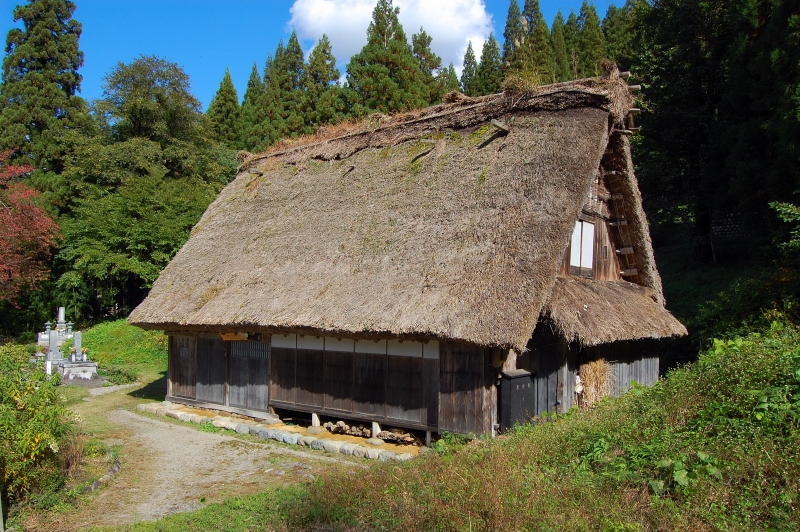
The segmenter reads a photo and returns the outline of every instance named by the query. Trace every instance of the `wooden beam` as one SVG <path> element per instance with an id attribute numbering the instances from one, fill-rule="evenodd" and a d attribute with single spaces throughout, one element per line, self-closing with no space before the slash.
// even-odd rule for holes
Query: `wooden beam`
<path id="1" fill-rule="evenodd" d="M 631 72 L 629 71 L 623 71 L 625 72 L 620 72 L 620 78 L 626 80 L 630 78 L 631 74 Z"/>
<path id="2" fill-rule="evenodd" d="M 611 194 L 611 199 L 614 200 L 620 200 L 624 199 L 624 195 L 619 193 L 614 193 L 616 194 Z"/>
<path id="3" fill-rule="evenodd" d="M 626 136 L 632 135 L 632 131 L 628 129 L 614 129 L 611 134 L 628 135 Z"/>
<path id="4" fill-rule="evenodd" d="M 630 92 L 637 92 L 641 91 L 642 87 L 641 85 L 629 85 L 628 88 Z"/>
<path id="5" fill-rule="evenodd" d="M 496 119 L 492 119 L 494 120 L 491 120 L 491 125 L 507 134 L 510 131 L 507 125 L 500 121 Z"/>
<path id="6" fill-rule="evenodd" d="M 639 274 L 638 269 L 634 268 L 630 268 L 632 269 L 627 269 L 620 272 L 621 276 L 635 276 Z"/>
<path id="7" fill-rule="evenodd" d="M 622 255 L 629 255 L 635 253 L 635 251 L 633 247 L 624 247 L 626 248 L 621 248 L 616 250 L 616 253 Z"/>
<path id="8" fill-rule="evenodd" d="M 623 219 L 622 219 L 610 222 L 611 227 L 624 226 L 628 225 L 628 224 L 627 220 Z"/>
<path id="9" fill-rule="evenodd" d="M 637 115 L 641 113 L 641 109 L 639 108 L 632 108 L 628 110 L 628 114 L 631 115 Z"/>

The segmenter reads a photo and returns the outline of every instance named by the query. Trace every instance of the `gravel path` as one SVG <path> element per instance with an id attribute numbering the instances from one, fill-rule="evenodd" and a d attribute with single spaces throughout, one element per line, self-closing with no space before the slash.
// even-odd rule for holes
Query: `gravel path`
<path id="1" fill-rule="evenodd" d="M 303 452 L 280 444 L 256 443 L 223 434 L 203 432 L 194 427 L 158 420 L 121 409 L 107 412 L 107 419 L 122 430 L 117 432 L 123 468 L 111 481 L 94 494 L 83 511 L 55 528 L 80 529 L 96 525 L 116 526 L 143 520 L 154 520 L 168 514 L 194 510 L 209 502 L 220 501 L 236 495 L 256 492 L 271 487 L 307 481 L 323 469 L 330 467 L 364 467 L 360 462 L 325 455 L 319 452 Z"/>

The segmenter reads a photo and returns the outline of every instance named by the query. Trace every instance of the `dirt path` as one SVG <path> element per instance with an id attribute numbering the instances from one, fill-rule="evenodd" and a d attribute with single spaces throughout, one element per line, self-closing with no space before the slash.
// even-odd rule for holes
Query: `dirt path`
<path id="1" fill-rule="evenodd" d="M 218 502 L 234 496 L 257 492 L 267 488 L 307 481 L 324 470 L 333 467 L 364 467 L 359 462 L 327 455 L 320 452 L 306 452 L 280 444 L 253 442 L 224 434 L 202 432 L 193 426 L 163 421 L 118 408 L 106 412 L 105 417 L 114 428 L 103 435 L 107 442 L 119 446 L 122 469 L 110 482 L 88 496 L 86 501 L 76 510 L 54 517 L 42 527 L 51 530 L 77 530 L 95 526 L 117 526 L 143 520 L 154 520 L 168 514 L 194 510 L 210 502 Z M 99 396 L 91 401 L 102 400 Z"/>

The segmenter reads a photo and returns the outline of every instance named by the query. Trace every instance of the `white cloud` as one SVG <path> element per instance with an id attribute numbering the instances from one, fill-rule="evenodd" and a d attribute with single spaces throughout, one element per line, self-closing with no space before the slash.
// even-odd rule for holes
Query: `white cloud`
<path id="1" fill-rule="evenodd" d="M 468 41 L 472 41 L 474 50 L 479 59 L 483 44 L 492 30 L 491 15 L 487 12 L 484 0 L 395 0 L 394 5 L 400 8 L 399 19 L 410 41 L 411 35 L 418 32 L 421 25 L 432 38 L 431 46 L 434 52 L 441 57 L 445 67 L 451 62 L 460 72 Z M 377 0 L 296 0 L 290 10 L 292 16 L 288 25 L 295 30 L 302 41 L 313 46 L 323 33 L 327 34 L 332 44 L 334 55 L 342 68 L 349 62 L 349 58 L 360 50 L 366 42 L 366 32 Z"/>

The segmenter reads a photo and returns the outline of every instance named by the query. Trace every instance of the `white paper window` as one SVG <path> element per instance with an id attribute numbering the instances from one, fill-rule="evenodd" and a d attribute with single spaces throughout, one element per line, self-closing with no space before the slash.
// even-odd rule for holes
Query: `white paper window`
<path id="1" fill-rule="evenodd" d="M 571 241 L 570 254 L 570 274 L 591 277 L 593 273 L 594 233 L 595 228 L 593 223 L 581 221 L 576 222 Z"/>

